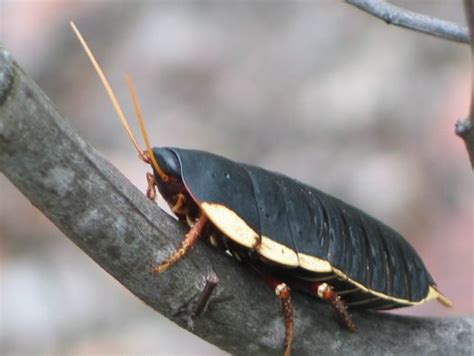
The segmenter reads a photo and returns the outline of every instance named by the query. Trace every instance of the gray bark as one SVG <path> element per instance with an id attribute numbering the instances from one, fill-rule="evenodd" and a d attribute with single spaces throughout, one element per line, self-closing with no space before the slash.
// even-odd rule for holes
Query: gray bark
<path id="1" fill-rule="evenodd" d="M 248 269 L 229 257 L 203 243 L 197 245 L 187 258 L 157 278 L 149 274 L 151 264 L 162 260 L 177 246 L 186 230 L 151 202 L 128 181 L 99 153 L 82 139 L 72 127 L 59 115 L 51 102 L 41 90 L 12 59 L 8 51 L 0 49 L 0 169 L 24 195 L 58 227 L 73 242 L 134 294 L 152 308 L 188 330 L 222 349 L 234 354 L 281 354 L 285 332 L 279 302 L 271 291 Z M 309 297 L 295 293 L 296 337 L 294 354 L 332 353 L 375 354 L 472 354 L 474 318 L 470 317 L 440 319 L 404 317 L 379 313 L 354 313 L 354 318 L 360 330 L 355 334 L 340 328 L 328 306 Z M 199 318 L 190 324 L 186 310 L 204 288 L 206 277 L 215 271 L 220 281 L 207 308 Z"/>
<path id="2" fill-rule="evenodd" d="M 459 120 L 456 124 L 455 133 L 464 140 L 471 164 L 471 166 L 474 170 L 474 4 L 474 0 L 465 0 L 464 3 L 465 13 L 469 28 L 471 51 L 471 99 L 470 110 L 467 118 Z"/>
<path id="3" fill-rule="evenodd" d="M 464 0 L 464 4 L 466 19 L 468 24 L 467 28 L 451 22 L 442 20 L 413 12 L 391 4 L 382 0 L 344 0 L 348 3 L 374 16 L 383 20 L 388 24 L 392 24 L 401 27 L 456 42 L 470 44 L 471 48 L 471 54 L 474 54 L 474 11 L 473 0 Z M 458 120 L 455 129 L 456 134 L 464 140 L 473 170 L 474 168 L 474 71 L 471 75 L 472 82 L 471 103 L 471 109 L 467 118 Z M 473 61 L 474 55 L 471 55 L 471 61 Z"/>
<path id="4" fill-rule="evenodd" d="M 452 41 L 469 44 L 469 33 L 467 28 L 451 22 L 416 13 L 391 4 L 382 0 L 344 0 L 348 3 L 355 6 L 364 11 L 384 21 L 389 24 L 420 32 Z"/>

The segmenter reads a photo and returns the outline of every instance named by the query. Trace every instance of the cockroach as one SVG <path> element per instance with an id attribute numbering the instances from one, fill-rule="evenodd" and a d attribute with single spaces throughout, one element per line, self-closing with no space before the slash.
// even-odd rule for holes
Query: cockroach
<path id="1" fill-rule="evenodd" d="M 209 152 L 171 147 L 151 147 L 133 84 L 128 77 L 128 84 L 147 150 L 140 150 L 110 85 L 79 32 L 71 23 L 103 83 L 119 116 L 142 160 L 151 166 L 153 173 L 147 173 L 147 196 L 154 201 L 157 188 L 177 218 L 190 228 L 178 250 L 159 265 L 153 267 L 152 272 L 157 275 L 163 272 L 182 259 L 199 240 L 207 240 L 249 266 L 274 290 L 281 303 L 285 324 L 284 353 L 289 356 L 293 339 L 293 309 L 291 298 L 291 289 L 308 293 L 329 303 L 333 308 L 342 325 L 351 331 L 357 329 L 347 309 L 385 310 L 421 304 L 434 299 L 446 306 L 452 306 L 451 301 L 442 294 L 416 251 L 399 233 L 361 210 L 323 192 L 287 176 L 247 164 L 239 163 Z"/>

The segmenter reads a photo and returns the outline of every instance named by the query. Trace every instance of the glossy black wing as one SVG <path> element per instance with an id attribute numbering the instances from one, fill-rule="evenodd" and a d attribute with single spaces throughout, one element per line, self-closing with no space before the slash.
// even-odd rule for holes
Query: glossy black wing
<path id="1" fill-rule="evenodd" d="M 180 161 L 183 181 L 196 200 L 222 204 L 230 208 L 236 213 L 252 228 L 258 233 L 260 233 L 260 226 L 258 210 L 256 205 L 253 184 L 247 172 L 241 165 L 223 157 L 203 151 L 174 148 L 168 148 L 175 153 Z"/>
<path id="2" fill-rule="evenodd" d="M 375 291 L 394 297 L 417 302 L 427 296 L 429 286 L 435 283 L 417 253 L 401 235 L 381 222 L 358 209 L 338 199 L 291 178 L 256 167 L 234 162 L 220 156 L 201 151 L 177 149 L 172 148 L 181 161 L 183 179 L 197 199 L 224 204 L 238 214 L 257 232 L 298 252 L 325 260 L 344 273 L 351 279 Z"/>
<path id="3" fill-rule="evenodd" d="M 301 238 L 295 239 L 297 251 L 324 259 L 329 261 L 331 265 L 342 271 L 351 279 L 362 284 L 372 290 L 394 297 L 417 302 L 427 296 L 429 285 L 434 285 L 434 282 L 419 256 L 406 240 L 398 233 L 386 225 L 358 209 L 338 199 L 290 178 L 285 177 L 284 183 L 287 187 L 285 201 L 296 208 L 287 210 L 292 213 L 287 217 L 298 225 L 296 229 L 307 231 L 312 231 L 311 235 Z M 308 221 L 307 214 L 304 210 L 310 211 L 314 219 Z M 312 224 L 311 228 L 307 224 Z"/>

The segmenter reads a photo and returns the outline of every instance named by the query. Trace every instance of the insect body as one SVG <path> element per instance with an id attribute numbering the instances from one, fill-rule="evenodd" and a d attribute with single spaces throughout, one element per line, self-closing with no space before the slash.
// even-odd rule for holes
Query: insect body
<path id="1" fill-rule="evenodd" d="M 363 212 L 331 196 L 291 178 L 256 167 L 238 163 L 207 152 L 174 148 L 154 148 L 153 152 L 160 166 L 180 187 L 178 194 L 185 194 L 191 212 L 201 211 L 223 235 L 237 245 L 236 249 L 255 249 L 259 260 L 268 261 L 292 274 L 295 279 L 321 278 L 327 276 L 326 282 L 334 281 L 340 291 L 346 292 L 344 299 L 351 305 L 374 309 L 389 308 L 417 304 L 433 298 L 444 300 L 437 290 L 434 282 L 417 253 L 397 232 Z M 161 193 L 173 206 L 178 198 L 168 190 L 167 183 L 160 182 L 160 176 L 155 173 L 156 180 Z"/>
<path id="2" fill-rule="evenodd" d="M 201 151 L 176 148 L 155 148 L 151 149 L 133 86 L 129 83 L 137 115 L 147 147 L 147 151 L 140 150 L 107 80 L 77 30 L 73 26 L 104 83 L 118 113 L 142 159 L 153 167 L 153 174 L 147 174 L 148 185 L 147 196 L 152 199 L 156 197 L 155 186 L 169 204 L 173 213 L 190 228 L 178 250 L 161 264 L 153 268 L 153 273 L 160 274 L 185 256 L 199 239 L 206 239 L 252 267 L 275 292 L 281 302 L 286 327 L 285 354 L 289 355 L 293 338 L 293 311 L 290 289 L 302 290 L 328 302 L 334 309 L 342 324 L 349 329 L 355 330 L 355 326 L 348 312 L 347 308 L 389 309 L 418 304 L 435 299 L 448 306 L 452 303 L 440 293 L 434 281 L 416 252 L 403 237 L 392 229 L 358 209 L 294 179 L 253 166 L 234 162 L 221 156 Z"/>
<path id="3" fill-rule="evenodd" d="M 435 283 L 417 253 L 400 234 L 362 211 L 318 190 L 286 176 L 249 165 L 234 162 L 223 157 L 206 152 L 176 148 L 153 148 L 152 152 L 162 172 L 154 171 L 154 180 L 150 181 L 150 190 L 155 185 L 178 217 L 195 229 L 194 221 L 210 220 L 208 234 L 218 232 L 219 240 L 216 244 L 256 269 L 282 300 L 282 306 L 287 325 L 286 347 L 288 354 L 292 339 L 292 309 L 289 294 L 290 287 L 313 294 L 330 303 L 344 326 L 352 330 L 356 329 L 346 308 L 389 309 L 419 304 L 434 298 L 446 305 L 451 305 L 450 301 L 439 292 Z M 186 239 L 179 251 L 153 271 L 161 273 L 182 257 L 197 239 Z M 286 293 L 278 294 L 283 287 Z"/>

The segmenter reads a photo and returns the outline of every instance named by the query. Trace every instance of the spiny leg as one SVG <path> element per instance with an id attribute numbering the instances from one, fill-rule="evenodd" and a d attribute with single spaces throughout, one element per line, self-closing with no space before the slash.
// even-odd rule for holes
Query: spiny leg
<path id="1" fill-rule="evenodd" d="M 156 198 L 156 184 L 157 186 L 156 180 L 153 174 L 148 172 L 146 175 L 147 182 L 148 184 L 146 192 L 146 195 L 150 200 L 154 201 Z"/>
<path id="2" fill-rule="evenodd" d="M 184 240 L 183 240 L 179 249 L 175 251 L 175 253 L 159 265 L 152 267 L 151 272 L 156 275 L 165 271 L 185 256 L 196 243 L 205 227 L 208 220 L 207 216 L 203 214 L 192 227 L 189 231 L 185 236 Z"/>
<path id="3" fill-rule="evenodd" d="M 252 266 L 260 275 L 264 280 L 267 285 L 275 291 L 275 293 L 281 302 L 281 306 L 285 324 L 284 356 L 290 356 L 294 335 L 293 307 L 290 289 L 285 283 L 275 278 L 269 274 L 265 272 L 256 266 Z"/>
<path id="4" fill-rule="evenodd" d="M 284 356 L 290 356 L 291 352 L 291 348 L 293 340 L 294 334 L 293 308 L 291 296 L 290 289 L 285 283 L 280 283 L 275 289 L 276 294 L 281 301 L 281 306 L 285 321 L 285 333 L 284 352 Z"/>
<path id="5" fill-rule="evenodd" d="M 353 321 L 351 316 L 348 311 L 346 304 L 342 301 L 341 297 L 337 294 L 331 286 L 326 283 L 322 283 L 317 286 L 316 291 L 317 295 L 322 299 L 328 302 L 332 307 L 343 326 L 352 331 L 356 331 L 356 326 Z"/>
<path id="6" fill-rule="evenodd" d="M 178 198 L 177 196 L 176 203 L 171 207 L 171 211 L 175 214 L 185 214 L 186 212 L 186 196 L 182 193 L 178 193 Z"/>

